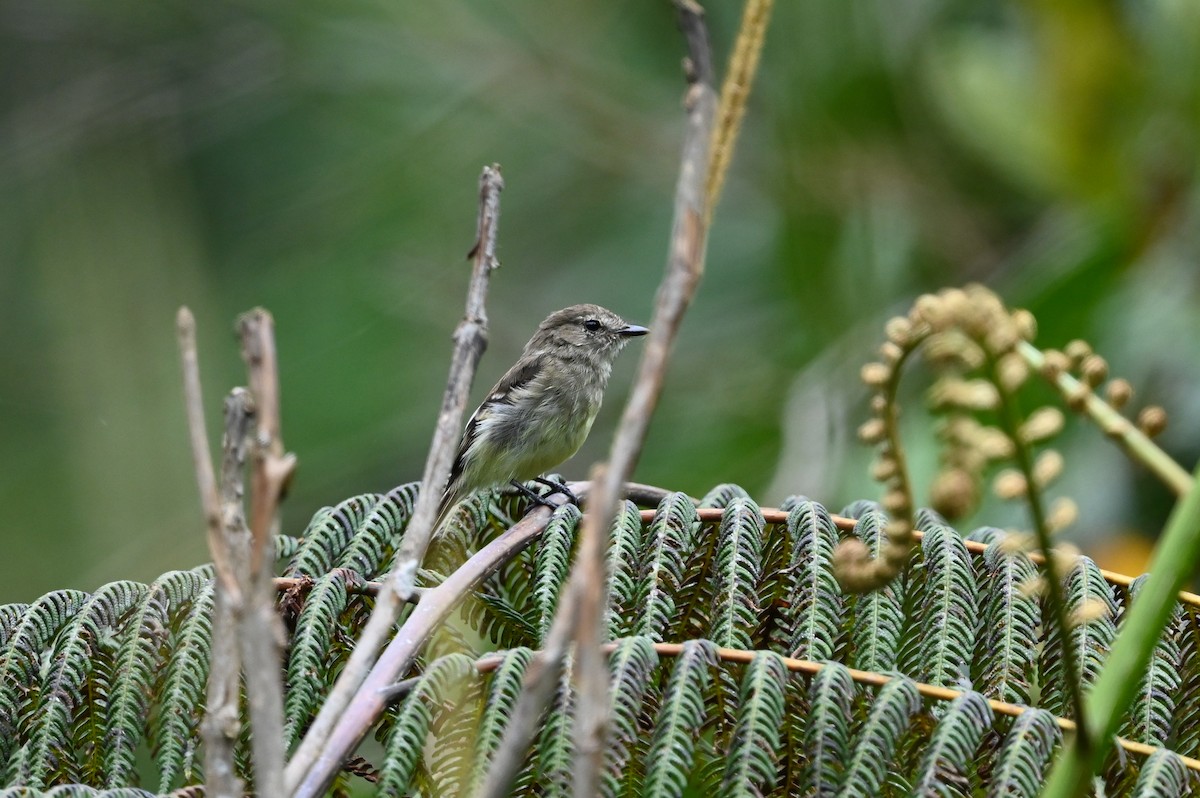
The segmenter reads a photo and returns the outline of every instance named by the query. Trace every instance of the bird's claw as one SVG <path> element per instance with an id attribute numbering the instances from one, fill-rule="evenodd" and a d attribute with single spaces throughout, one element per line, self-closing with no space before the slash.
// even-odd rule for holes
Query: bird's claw
<path id="1" fill-rule="evenodd" d="M 551 489 L 547 496 L 558 494 L 564 496 L 573 504 L 579 506 L 580 500 L 569 488 L 565 482 L 559 482 L 543 477 L 536 477 L 532 480 Z"/>

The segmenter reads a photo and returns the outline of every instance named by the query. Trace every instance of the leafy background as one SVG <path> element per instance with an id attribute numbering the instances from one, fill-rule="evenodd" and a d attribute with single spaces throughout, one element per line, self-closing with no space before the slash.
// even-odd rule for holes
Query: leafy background
<path id="1" fill-rule="evenodd" d="M 6 566 L 0 601 L 28 600 L 50 589 L 153 576 L 206 559 L 183 422 L 172 321 L 181 302 L 196 311 L 212 430 L 223 390 L 245 379 L 230 330 L 236 313 L 261 303 L 277 316 L 286 443 L 302 457 L 284 523 L 297 533 L 316 509 L 362 491 L 384 491 L 419 474 L 462 301 L 480 165 L 500 161 L 507 179 L 501 228 L 503 268 L 493 281 L 491 343 L 476 385 L 476 396 L 501 373 L 545 313 L 575 301 L 596 301 L 644 321 L 662 268 L 681 128 L 679 42 L 668 3 L 622 1 L 555 8 L 536 2 L 326 0 L 221 4 L 0 0 L 0 501 Z M 1018 2 L 818 0 L 778 4 L 738 156 L 712 233 L 708 273 L 686 327 L 638 478 L 696 494 L 719 482 L 738 481 L 767 504 L 801 492 L 835 506 L 875 493 L 852 435 L 865 399 L 856 379 L 885 319 L 922 291 L 978 279 L 1038 314 L 1045 345 L 1085 336 L 1173 420 L 1163 443 L 1187 466 L 1200 454 L 1200 206 L 1195 165 L 1200 132 L 1200 6 L 1185 0 Z M 1067 431 L 1067 482 L 1084 513 L 1073 534 L 1104 565 L 1137 573 L 1137 545 L 1113 549 L 1111 538 L 1150 535 L 1162 524 L 1168 500 L 1090 430 Z M 576 478 L 606 446 L 637 355 L 626 355 L 590 444 L 563 471 Z M 907 414 L 917 484 L 926 484 L 936 457 L 922 412 Z M 726 52 L 740 7 L 709 3 L 717 52 Z M 1019 523 L 1018 512 L 986 506 L 988 523 Z"/>

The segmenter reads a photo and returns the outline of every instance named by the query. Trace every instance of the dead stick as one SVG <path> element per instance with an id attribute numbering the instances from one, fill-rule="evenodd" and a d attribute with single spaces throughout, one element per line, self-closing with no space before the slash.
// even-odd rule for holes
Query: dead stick
<path id="1" fill-rule="evenodd" d="M 454 333 L 455 346 L 449 376 L 422 481 L 423 488 L 396 556 L 396 564 L 378 597 L 376 605 L 351 656 L 309 730 L 286 768 L 287 794 L 321 794 L 337 772 L 347 752 L 325 751 L 333 730 L 356 697 L 365 689 L 364 682 L 376 663 L 376 655 L 391 632 L 400 611 L 414 589 L 417 571 L 431 538 L 441 490 L 447 482 L 461 432 L 462 418 L 477 365 L 487 345 L 486 297 L 491 271 L 499 265 L 496 252 L 499 212 L 499 195 L 504 186 L 498 165 L 484 168 L 480 178 L 480 198 L 476 240 L 469 256 L 473 258 L 472 278 L 468 290 L 465 315 Z M 387 681 L 394 681 L 398 673 L 391 673 Z"/>

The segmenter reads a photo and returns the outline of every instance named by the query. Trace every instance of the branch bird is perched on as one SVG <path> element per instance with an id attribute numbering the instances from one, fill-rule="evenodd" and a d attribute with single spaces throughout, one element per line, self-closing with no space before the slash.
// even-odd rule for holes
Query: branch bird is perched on
<path id="1" fill-rule="evenodd" d="M 457 501 L 473 491 L 510 482 L 524 492 L 523 480 L 535 479 L 572 456 L 583 444 L 601 405 L 614 360 L 631 338 L 648 333 L 645 327 L 629 324 L 614 313 L 595 304 L 577 304 L 555 312 L 543 321 L 525 347 L 521 357 L 497 383 L 467 423 L 439 508 L 437 527 Z"/>

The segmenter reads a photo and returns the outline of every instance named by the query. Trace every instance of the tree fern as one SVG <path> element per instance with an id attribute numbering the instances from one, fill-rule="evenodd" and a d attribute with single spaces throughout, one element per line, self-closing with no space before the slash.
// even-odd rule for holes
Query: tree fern
<path id="1" fill-rule="evenodd" d="M 1060 742 L 1061 734 L 1053 715 L 1044 710 L 1032 709 L 1024 712 L 1014 720 L 1000 750 L 996 764 L 992 770 L 988 794 L 989 798 L 1035 798 L 1043 782 L 1043 778 L 1054 747 Z"/>
<path id="2" fill-rule="evenodd" d="M 842 782 L 843 773 L 850 756 L 850 730 L 852 719 L 851 708 L 855 693 L 855 686 L 848 670 L 840 664 L 828 661 L 813 679 L 809 691 L 809 713 L 805 730 L 805 750 L 809 757 L 809 768 L 805 785 L 805 793 L 822 798 L 836 794 Z"/>
<path id="3" fill-rule="evenodd" d="M 476 678 L 472 660 L 464 654 L 452 654 L 433 661 L 419 678 L 397 712 L 387 740 L 378 789 L 381 795 L 404 795 L 417 767 L 422 759 L 425 740 L 435 715 L 447 711 L 444 702 L 467 681 Z"/>
<path id="4" fill-rule="evenodd" d="M 957 532 L 946 526 L 927 526 L 921 543 L 923 578 L 920 646 L 922 669 L 921 680 L 936 685 L 953 686 L 969 678 L 971 658 L 976 648 L 975 639 L 977 623 L 976 584 L 971 558 Z"/>
<path id="5" fill-rule="evenodd" d="M 501 659 L 491 678 L 486 700 L 479 724 L 471 776 L 472 792 L 482 784 L 492 757 L 500 743 L 511 714 L 522 689 L 525 672 L 533 655 L 532 649 L 522 647 L 505 651 L 498 655 Z"/>
<path id="6" fill-rule="evenodd" d="M 969 774 L 974 764 L 974 758 L 984 734 L 991 728 L 994 718 L 988 702 L 980 693 L 970 691 L 962 694 L 945 709 L 926 746 L 912 789 L 913 796 L 970 796 Z"/>
<path id="7" fill-rule="evenodd" d="M 637 599 L 635 633 L 661 641 L 675 610 L 675 596 L 682 582 L 684 571 L 683 553 L 692 551 L 698 520 L 696 511 L 691 499 L 684 494 L 676 493 L 663 499 L 646 535 L 639 571 L 641 575 L 635 595 Z"/>
<path id="8" fill-rule="evenodd" d="M 714 654 L 712 644 L 701 639 L 684 642 L 682 653 L 676 658 L 668 686 L 654 724 L 654 730 L 646 760 L 646 773 L 642 791 L 643 798 L 673 798 L 681 793 L 692 765 L 697 733 L 704 719 L 704 694 L 710 679 L 709 670 L 713 662 Z"/>
<path id="9" fill-rule="evenodd" d="M 1063 670 L 1063 647 L 1068 644 L 1074 651 L 1084 688 L 1090 686 L 1098 676 L 1104 658 L 1116 634 L 1115 620 L 1117 605 L 1112 590 L 1093 561 L 1086 557 L 1080 557 L 1065 579 L 1066 595 L 1069 610 L 1076 620 L 1064 638 L 1055 625 L 1050 625 L 1042 654 L 1043 692 L 1042 706 L 1056 715 L 1069 715 L 1069 692 L 1066 688 Z"/>
<path id="10" fill-rule="evenodd" d="M 857 596 L 853 601 L 851 639 L 851 665 L 859 669 L 885 672 L 894 669 L 897 665 L 905 619 L 902 594 L 903 581 L 895 580 L 879 590 Z M 879 512 L 867 510 L 856 523 L 854 532 L 875 556 L 879 556 L 884 540 L 885 517 Z"/>
<path id="11" fill-rule="evenodd" d="M 631 502 L 625 501 L 614 523 L 607 552 L 607 561 L 609 584 L 609 602 L 606 608 L 606 624 L 609 639 L 615 639 L 632 634 L 638 575 L 638 555 L 643 547 L 643 529 L 639 509 Z"/>
<path id="12" fill-rule="evenodd" d="M 979 640 L 974 663 L 975 686 L 989 698 L 1014 703 L 1026 703 L 1029 699 L 1032 673 L 1036 662 L 1036 632 L 1041 622 L 1040 604 L 1029 589 L 1037 575 L 1036 567 L 1023 552 L 1006 554 L 998 543 L 991 543 L 985 551 L 982 560 L 981 583 L 986 585 L 980 615 Z"/>
<path id="13" fill-rule="evenodd" d="M 562 796 L 570 795 L 574 748 L 574 710 L 576 695 L 572 685 L 572 678 L 575 664 L 573 656 L 567 655 L 564 659 L 557 688 L 535 744 L 535 778 L 547 795 Z"/>
<path id="14" fill-rule="evenodd" d="M 609 658 L 610 677 L 609 714 L 611 729 L 604 759 L 604 771 L 601 786 L 602 795 L 609 798 L 618 794 L 623 774 L 630 757 L 630 750 L 639 740 L 638 720 L 650 681 L 659 659 L 650 639 L 644 636 L 626 638 L 620 642 Z"/>
<path id="15" fill-rule="evenodd" d="M 921 708 L 921 700 L 915 684 L 905 677 L 897 676 L 884 685 L 872 701 L 869 715 L 858 730 L 853 743 L 841 788 L 838 794 L 841 798 L 853 798 L 857 796 L 878 795 L 886 777 L 897 742 L 907 729 L 910 717 Z"/>
<path id="16" fill-rule="evenodd" d="M 1195 774 L 1188 771 L 1177 754 L 1165 749 L 1158 749 L 1143 762 L 1137 781 L 1130 794 L 1131 798 L 1181 798 L 1186 795 L 1194 795 L 1197 779 Z"/>
<path id="17" fill-rule="evenodd" d="M 565 584 L 570 570 L 572 552 L 576 536 L 576 530 L 583 513 L 574 505 L 566 504 L 557 509 L 538 543 L 532 578 L 532 607 L 536 613 L 537 623 L 534 629 L 536 642 L 543 641 L 555 616 L 560 591 Z"/>
<path id="18" fill-rule="evenodd" d="M 758 608 L 758 587 L 761 565 L 762 537 L 765 523 L 756 503 L 736 497 L 724 509 L 718 535 L 713 577 L 715 598 L 712 616 L 712 625 L 707 636 L 718 646 L 744 649 L 751 647 L 750 634 L 756 626 Z"/>
<path id="19" fill-rule="evenodd" d="M 789 512 L 787 526 L 790 553 L 785 579 L 784 619 L 772 641 L 794 657 L 819 661 L 832 658 L 844 610 L 841 590 L 833 573 L 833 552 L 839 541 L 839 535 L 827 510 L 821 504 L 805 500 L 797 503 Z"/>
<path id="20" fill-rule="evenodd" d="M 746 669 L 741 684 L 736 721 L 725 763 L 720 792 L 721 796 L 763 796 L 774 783 L 786 700 L 785 689 L 788 673 L 781 658 L 772 652 L 759 651 Z"/>
<path id="21" fill-rule="evenodd" d="M 1139 688 L 1127 713 L 1125 722 L 1119 732 L 1121 736 L 1150 745 L 1161 746 L 1166 744 L 1171 734 L 1171 723 L 1175 711 L 1176 697 L 1181 681 L 1180 670 L 1180 650 L 1178 642 L 1168 633 L 1159 637 L 1152 656 L 1140 681 Z M 1135 599 L 1147 577 L 1141 576 L 1130 585 L 1130 596 Z M 1177 603 L 1167 629 L 1177 628 L 1182 612 Z"/>

